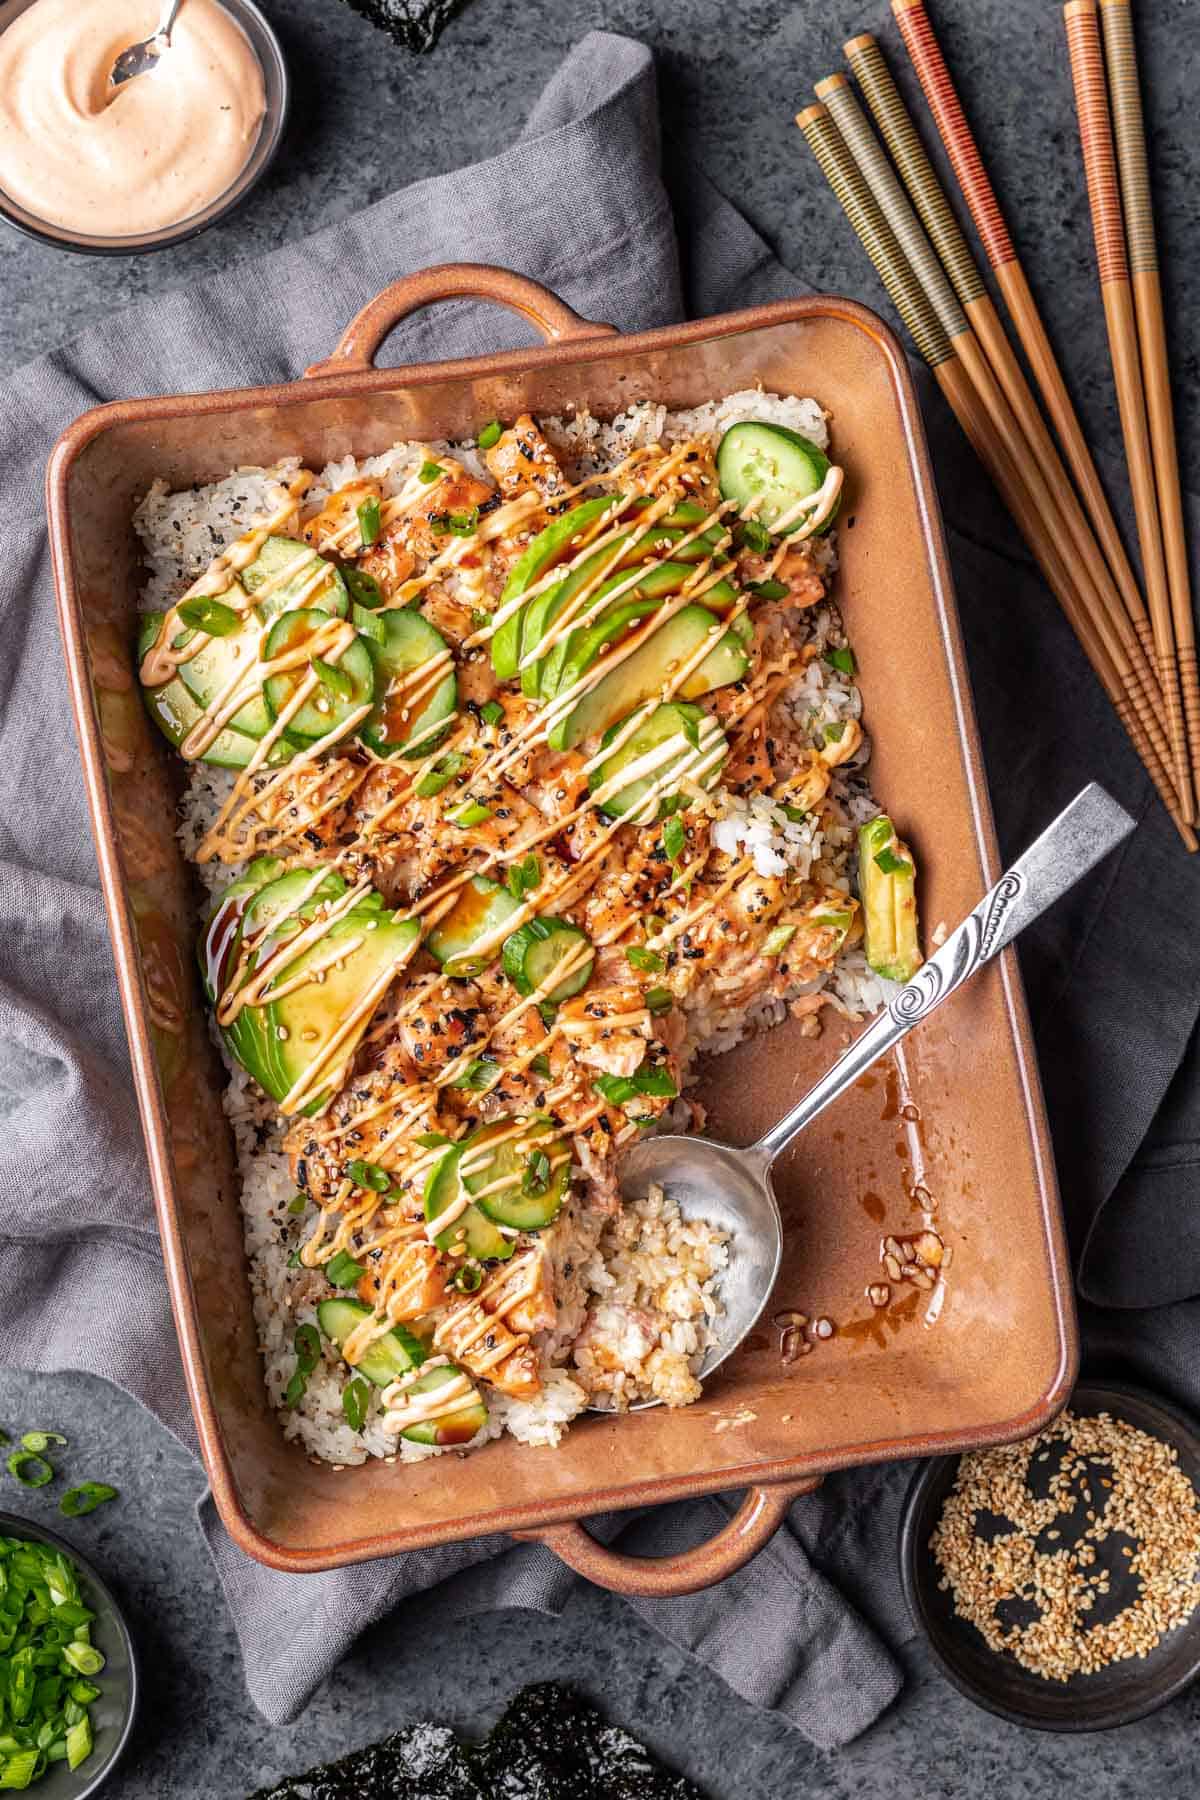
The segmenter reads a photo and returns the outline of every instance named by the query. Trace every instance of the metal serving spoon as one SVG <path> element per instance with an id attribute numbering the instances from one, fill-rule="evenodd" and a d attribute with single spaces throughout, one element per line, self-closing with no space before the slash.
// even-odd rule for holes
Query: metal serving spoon
<path id="1" fill-rule="evenodd" d="M 724 1312 L 719 1338 L 710 1348 L 698 1377 L 705 1379 L 735 1351 L 760 1318 L 778 1276 L 783 1250 L 783 1225 L 769 1174 L 774 1160 L 815 1117 L 1134 830 L 1135 820 L 1095 782 L 1085 787 L 993 887 L 908 984 L 894 991 L 884 1008 L 798 1104 L 757 1142 L 741 1150 L 699 1136 L 663 1135 L 640 1139 L 621 1160 L 621 1191 L 627 1201 L 643 1197 L 650 1183 L 661 1185 L 686 1217 L 702 1217 L 729 1235 L 729 1260 L 718 1293 Z"/>
<path id="2" fill-rule="evenodd" d="M 163 51 L 169 47 L 171 31 L 183 0 L 168 0 L 166 9 L 153 35 L 127 48 L 117 58 L 109 75 L 109 85 L 115 88 L 136 77 L 152 71 L 156 66 Z"/>

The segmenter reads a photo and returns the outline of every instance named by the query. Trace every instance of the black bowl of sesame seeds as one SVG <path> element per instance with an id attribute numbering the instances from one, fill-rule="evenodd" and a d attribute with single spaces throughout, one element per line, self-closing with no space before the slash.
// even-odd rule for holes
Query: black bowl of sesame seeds
<path id="1" fill-rule="evenodd" d="M 947 1678 L 968 1698 L 1009 1722 L 1054 1731 L 1096 1731 L 1127 1723 L 1165 1706 L 1200 1673 L 1200 1431 L 1174 1407 L 1132 1386 L 1083 1383 L 1059 1418 L 1031 1441 L 923 1464 L 909 1489 L 900 1524 L 901 1572 L 910 1611 Z"/>

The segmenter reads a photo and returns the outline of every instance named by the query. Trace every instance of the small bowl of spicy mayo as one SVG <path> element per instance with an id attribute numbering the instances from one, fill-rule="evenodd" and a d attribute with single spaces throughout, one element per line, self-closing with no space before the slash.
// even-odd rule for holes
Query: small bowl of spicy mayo
<path id="1" fill-rule="evenodd" d="M 26 234 L 59 248 L 90 255 L 135 254 L 179 244 L 222 218 L 250 192 L 275 156 L 283 131 L 289 93 L 286 68 L 276 36 L 252 0 L 183 0 L 169 38 L 153 69 L 114 88 L 108 77 L 121 51 L 154 35 L 163 10 L 161 0 L 0 0 L 0 217 Z"/>

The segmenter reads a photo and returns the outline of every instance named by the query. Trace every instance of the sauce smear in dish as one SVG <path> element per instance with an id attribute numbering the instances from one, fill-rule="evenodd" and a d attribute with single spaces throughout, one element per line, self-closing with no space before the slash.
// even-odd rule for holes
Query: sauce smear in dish
<path id="1" fill-rule="evenodd" d="M 265 109 L 263 73 L 248 39 L 216 0 L 185 0 L 156 68 L 113 89 L 108 76 L 120 51 L 153 35 L 161 12 L 160 0 L 37 0 L 0 35 L 0 190 L 44 222 L 95 237 L 132 238 L 169 227 L 201 211 L 229 189 L 252 154 Z"/>

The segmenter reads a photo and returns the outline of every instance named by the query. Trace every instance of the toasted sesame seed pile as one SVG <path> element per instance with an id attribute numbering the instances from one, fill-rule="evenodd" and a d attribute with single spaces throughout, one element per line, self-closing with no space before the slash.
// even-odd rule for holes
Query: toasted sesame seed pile
<path id="1" fill-rule="evenodd" d="M 1200 1501 L 1172 1446 L 1107 1413 L 1085 1418 L 1066 1412 L 1042 1433 L 1025 1442 L 964 1456 L 930 1545 L 958 1615 L 975 1625 L 993 1651 L 1010 1651 L 1025 1668 L 1048 1680 L 1064 1681 L 1126 1659 L 1145 1656 L 1200 1605 Z M 1040 1464 L 1059 1462 L 1038 1494 L 1035 1461 Z M 1114 1609 L 1113 1555 L 1115 1551 L 1118 1594 L 1130 1593 L 1128 1604 Z M 1023 1620 L 1003 1617 L 1005 1605 L 1029 1616 Z"/>

